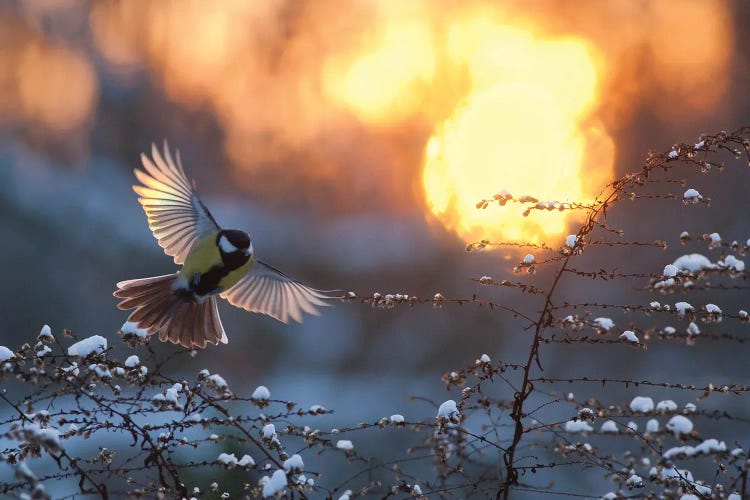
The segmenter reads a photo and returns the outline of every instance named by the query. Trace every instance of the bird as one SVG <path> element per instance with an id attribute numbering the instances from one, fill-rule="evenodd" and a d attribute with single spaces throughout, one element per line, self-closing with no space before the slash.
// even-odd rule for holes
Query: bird
<path id="1" fill-rule="evenodd" d="M 141 153 L 142 169 L 133 169 L 138 183 L 133 188 L 147 216 L 148 225 L 158 243 L 180 268 L 173 274 L 121 281 L 113 295 L 122 300 L 117 304 L 120 310 L 134 310 L 127 319 L 147 332 L 148 337 L 158 334 L 159 340 L 181 345 L 186 348 L 204 348 L 209 344 L 227 344 L 228 340 L 218 312 L 217 298 L 224 298 L 231 304 L 249 311 L 266 314 L 286 324 L 291 319 L 301 323 L 304 313 L 319 315 L 318 306 L 330 306 L 327 292 L 308 287 L 256 258 L 250 235 L 243 230 L 222 228 L 198 196 L 194 183 L 189 182 L 184 170 L 178 149 L 173 160 L 166 140 L 161 154 L 154 143 L 151 148 L 151 158 Z"/>

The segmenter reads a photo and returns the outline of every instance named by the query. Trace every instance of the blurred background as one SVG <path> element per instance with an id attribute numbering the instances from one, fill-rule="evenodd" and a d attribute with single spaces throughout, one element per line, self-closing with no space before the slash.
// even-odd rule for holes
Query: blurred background
<path id="1" fill-rule="evenodd" d="M 470 278 L 545 280 L 544 276 L 518 277 L 511 272 L 523 254 L 509 249 L 466 254 L 465 244 L 482 239 L 542 243 L 558 248 L 575 223 L 575 216 L 554 212 L 523 217 L 517 204 L 477 211 L 476 202 L 501 191 L 556 201 L 593 199 L 611 179 L 638 168 L 649 149 L 664 151 L 675 142 L 750 123 L 749 4 L 737 1 L 461 1 L 274 1 L 94 2 L 82 0 L 6 0 L 0 6 L 0 228 L 4 236 L 0 343 L 13 348 L 32 339 L 44 323 L 84 336 L 100 334 L 112 340 L 128 314 L 117 310 L 111 294 L 118 280 L 169 273 L 175 267 L 152 238 L 132 187 L 140 153 L 165 140 L 180 151 L 186 169 L 220 225 L 248 230 L 260 258 L 313 287 L 369 294 L 374 292 L 483 298 L 535 310 L 510 290 L 479 288 Z M 221 310 L 231 347 L 206 348 L 182 370 L 220 369 L 237 393 L 265 383 L 276 397 L 336 409 L 335 421 L 353 423 L 399 412 L 414 419 L 435 414 L 425 402 L 408 402 L 411 395 L 448 399 L 438 378 L 447 370 L 470 364 L 482 353 L 511 362 L 526 344 L 516 336 L 521 325 L 506 315 L 474 307 L 373 309 L 356 303 L 336 305 L 301 325 L 286 325 L 225 306 Z M 689 215 L 698 232 L 727 231 L 729 240 L 748 237 L 747 196 L 713 208 L 713 216 Z M 636 210 L 617 219 L 634 236 L 678 240 L 682 215 L 661 210 L 670 230 L 650 233 Z M 678 247 L 630 264 L 652 266 L 655 272 L 686 251 Z M 724 186 L 741 194 L 744 179 Z M 603 262 L 629 256 L 614 249 Z M 618 351 L 611 367 L 628 360 Z"/>

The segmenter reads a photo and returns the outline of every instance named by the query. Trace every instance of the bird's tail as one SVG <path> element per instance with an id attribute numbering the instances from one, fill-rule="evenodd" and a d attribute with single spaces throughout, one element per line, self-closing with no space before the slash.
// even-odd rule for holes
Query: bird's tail
<path id="1" fill-rule="evenodd" d="M 212 296 L 202 303 L 195 301 L 192 297 L 173 291 L 173 284 L 177 278 L 177 273 L 162 276 L 118 282 L 114 296 L 123 299 L 118 305 L 119 310 L 135 309 L 128 319 L 147 331 L 149 336 L 158 334 L 160 340 L 178 343 L 187 348 L 197 347 L 203 348 L 208 344 L 228 343 L 218 312 L 216 298 Z"/>

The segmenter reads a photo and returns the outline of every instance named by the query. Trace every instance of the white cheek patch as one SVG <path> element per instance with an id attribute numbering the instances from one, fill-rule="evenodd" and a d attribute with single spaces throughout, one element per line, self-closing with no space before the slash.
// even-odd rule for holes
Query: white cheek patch
<path id="1" fill-rule="evenodd" d="M 249 256 L 253 254 L 253 247 L 251 242 L 246 250 L 245 249 L 245 253 L 248 257 Z"/>
<path id="2" fill-rule="evenodd" d="M 221 236 L 219 240 L 219 246 L 223 252 L 228 254 L 236 252 L 238 250 L 235 246 L 230 243 L 228 239 L 224 236 Z"/>

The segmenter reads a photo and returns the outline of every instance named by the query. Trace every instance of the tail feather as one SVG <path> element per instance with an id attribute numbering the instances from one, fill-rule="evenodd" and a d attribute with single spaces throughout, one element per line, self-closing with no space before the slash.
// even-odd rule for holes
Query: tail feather
<path id="1" fill-rule="evenodd" d="M 199 303 L 181 294 L 174 293 L 172 286 L 177 277 L 176 273 L 163 276 L 119 282 L 113 296 L 123 299 L 117 306 L 121 309 L 135 309 L 130 315 L 128 319 L 147 331 L 149 336 L 158 334 L 160 340 L 182 345 L 187 348 L 197 347 L 202 348 L 209 344 L 227 343 L 227 338 L 220 320 L 215 297 L 209 297 L 204 303 Z"/>

